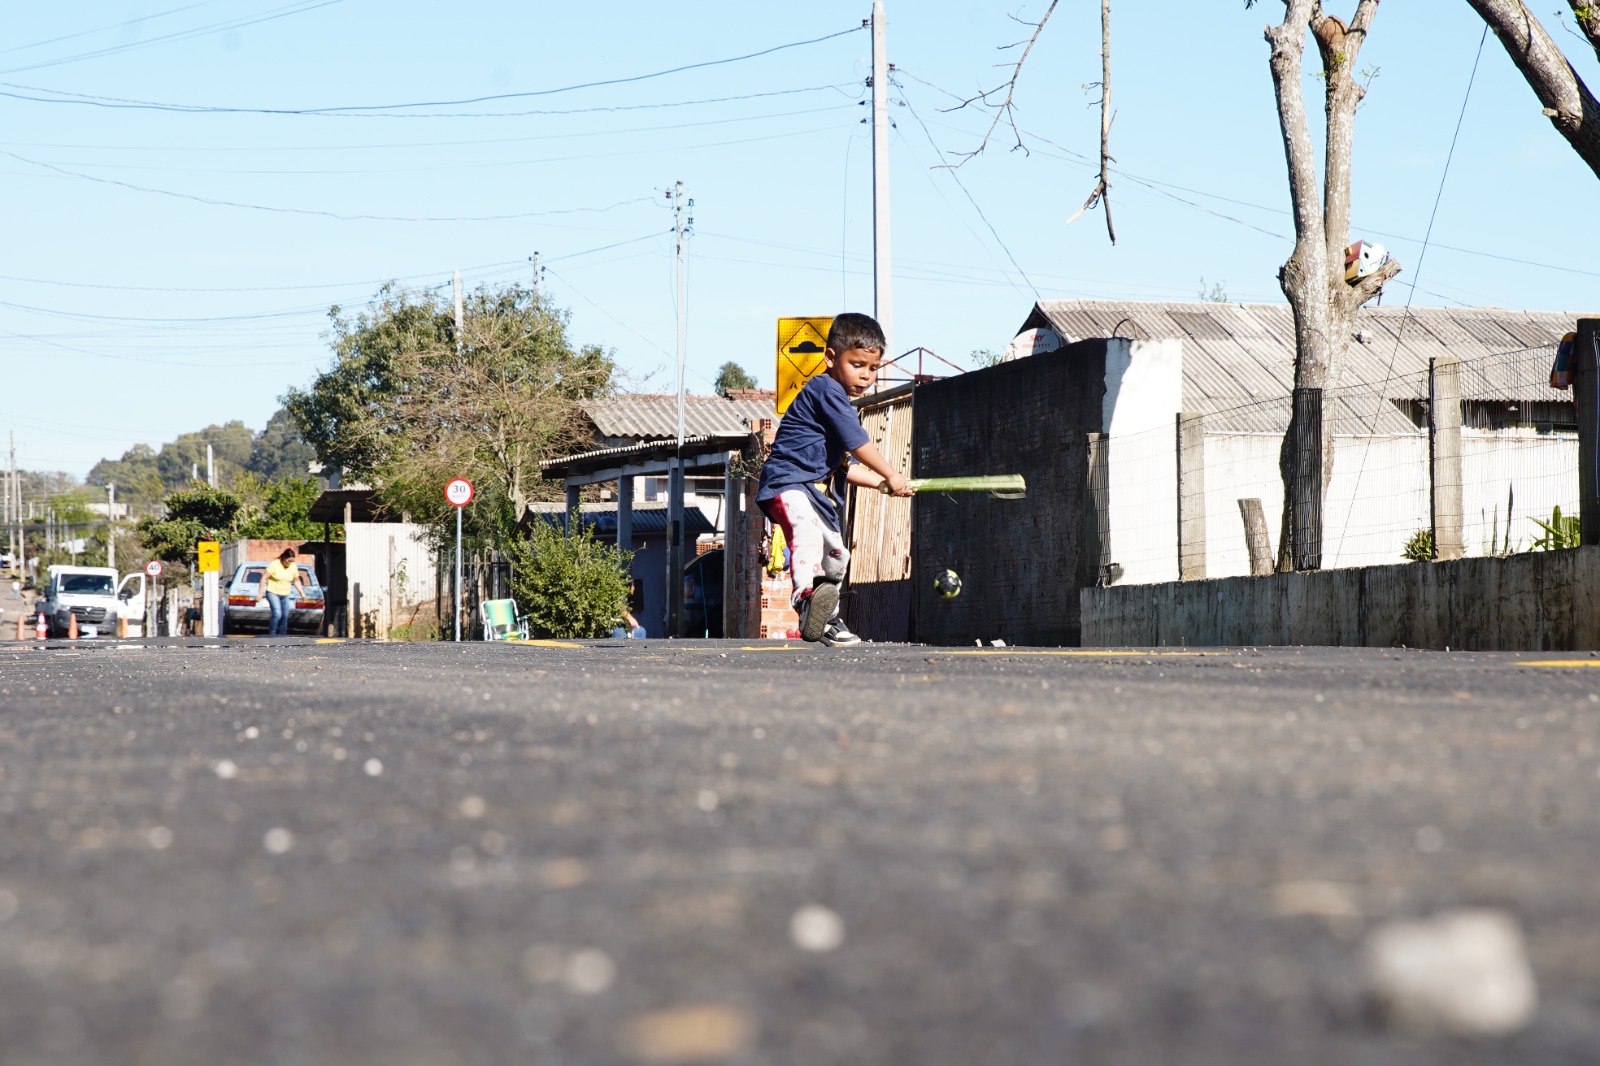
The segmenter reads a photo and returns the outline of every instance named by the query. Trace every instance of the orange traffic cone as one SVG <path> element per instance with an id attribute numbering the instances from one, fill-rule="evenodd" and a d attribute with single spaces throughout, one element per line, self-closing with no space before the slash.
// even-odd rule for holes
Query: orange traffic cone
<path id="1" fill-rule="evenodd" d="M 35 638 L 41 640 L 46 639 L 47 635 L 47 625 L 45 612 L 41 609 L 37 617 L 37 621 L 35 631 Z"/>
<path id="2" fill-rule="evenodd" d="M 67 636 L 69 640 L 75 640 L 79 638 L 79 633 L 75 613 L 69 612 L 69 624 Z"/>
<path id="3" fill-rule="evenodd" d="M 117 637 L 120 639 L 126 639 L 128 636 L 128 622 L 126 618 L 119 615 L 117 629 Z"/>

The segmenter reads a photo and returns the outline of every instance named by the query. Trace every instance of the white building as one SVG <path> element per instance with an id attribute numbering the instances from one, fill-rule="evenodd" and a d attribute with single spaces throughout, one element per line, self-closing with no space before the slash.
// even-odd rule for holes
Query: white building
<path id="1" fill-rule="evenodd" d="M 1456 360 L 1460 366 L 1465 549 L 1468 556 L 1529 548 L 1556 506 L 1575 516 L 1578 497 L 1576 431 L 1571 393 L 1549 387 L 1550 368 L 1562 334 L 1575 328 L 1577 314 L 1474 308 L 1369 307 L 1359 311 L 1348 357 L 1322 398 L 1333 455 L 1323 511 L 1323 568 L 1398 563 L 1408 538 L 1430 526 L 1429 443 L 1426 431 L 1430 360 Z M 1288 305 L 1098 301 L 1040 301 L 1019 330 L 1011 355 L 1043 354 L 1088 338 L 1125 338 L 1107 354 L 1101 500 L 1104 562 L 1116 565 L 1119 584 L 1179 580 L 1180 492 L 1187 517 L 1203 516 L 1203 577 L 1235 576 L 1250 573 L 1239 500 L 1259 499 L 1276 549 L 1283 497 L 1279 458 L 1291 412 L 1295 329 Z M 1178 414 L 1199 417 L 1202 460 L 1181 471 Z"/>

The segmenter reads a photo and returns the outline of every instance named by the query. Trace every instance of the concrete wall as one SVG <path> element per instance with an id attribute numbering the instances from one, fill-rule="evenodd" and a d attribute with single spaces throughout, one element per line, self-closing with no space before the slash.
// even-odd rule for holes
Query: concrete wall
<path id="1" fill-rule="evenodd" d="M 912 446 L 912 476 L 949 476 L 1022 472 L 1029 480 L 1026 500 L 997 500 L 981 494 L 918 495 L 913 504 L 912 610 L 914 639 L 932 644 L 964 645 L 1001 638 L 1012 644 L 1053 645 L 1078 643 L 1079 588 L 1094 581 L 1100 555 L 1088 483 L 1088 432 L 1101 432 L 1108 348 L 1126 355 L 1127 340 L 1094 340 L 919 386 L 915 394 Z M 965 584 L 961 596 L 945 600 L 932 590 L 933 575 L 946 568 L 955 569 Z"/>
<path id="2" fill-rule="evenodd" d="M 1087 647 L 1266 645 L 1400 646 L 1460 650 L 1584 650 L 1600 648 L 1600 546 L 1436 563 L 1408 563 L 1386 566 L 1166 584 L 1083 589 L 1080 596 L 1082 644 Z"/>

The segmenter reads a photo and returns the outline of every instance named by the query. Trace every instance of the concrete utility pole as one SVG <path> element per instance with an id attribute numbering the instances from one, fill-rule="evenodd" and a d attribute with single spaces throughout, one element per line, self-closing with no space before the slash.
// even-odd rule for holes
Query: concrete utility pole
<path id="1" fill-rule="evenodd" d="M 10 529 L 12 533 L 12 552 L 14 563 L 23 577 L 27 576 L 25 536 L 22 521 L 21 506 L 22 496 L 17 468 L 13 433 L 9 435 L 10 499 Z"/>
<path id="2" fill-rule="evenodd" d="M 874 0 L 872 11 L 872 106 L 874 257 L 874 314 L 886 337 L 885 359 L 893 358 L 893 350 L 888 152 L 889 121 L 887 107 L 888 70 L 885 39 L 886 19 L 882 0 Z"/>
<path id="3" fill-rule="evenodd" d="M 10 436 L 11 448 L 10 464 L 4 473 L 4 506 L 3 515 L 9 553 L 12 559 L 12 565 L 16 566 L 16 538 L 12 519 L 16 508 L 13 501 L 14 491 L 14 477 L 12 473 L 15 464 L 14 453 L 14 433 Z"/>
<path id="4" fill-rule="evenodd" d="M 215 468 L 214 449 L 212 444 L 208 443 L 206 449 L 207 485 L 213 488 L 216 486 L 216 475 Z"/>
<path id="5" fill-rule="evenodd" d="M 673 200 L 676 255 L 676 299 L 677 380 L 676 431 L 676 451 L 669 468 L 668 520 L 667 635 L 674 638 L 682 635 L 683 592 L 682 577 L 685 555 L 683 523 L 685 487 L 682 450 L 685 438 L 684 397 L 685 392 L 684 379 L 686 336 L 685 250 L 688 227 L 692 225 L 692 216 L 686 217 L 686 209 L 692 209 L 693 201 L 686 198 L 684 182 L 678 181 L 667 195 Z"/>
<path id="6" fill-rule="evenodd" d="M 107 553 L 107 566 L 112 568 L 116 567 L 115 554 L 115 484 L 108 482 L 107 487 L 108 504 Z"/>
<path id="7" fill-rule="evenodd" d="M 535 304 L 537 305 L 539 299 L 542 270 L 541 259 L 541 253 L 536 251 L 530 258 L 533 267 L 532 290 Z"/>

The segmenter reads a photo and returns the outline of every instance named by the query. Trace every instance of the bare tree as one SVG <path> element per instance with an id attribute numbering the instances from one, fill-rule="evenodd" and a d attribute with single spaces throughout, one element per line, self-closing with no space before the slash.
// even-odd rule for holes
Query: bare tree
<path id="1" fill-rule="evenodd" d="M 1543 106 L 1543 112 L 1580 157 L 1600 177 L 1600 105 L 1555 42 L 1521 0 L 1467 0 L 1471 6 L 1493 30 Z M 1577 26 L 1594 50 L 1600 56 L 1600 8 L 1591 0 L 1569 0 Z"/>
<path id="2" fill-rule="evenodd" d="M 959 153 L 961 160 L 957 167 L 984 151 L 995 131 L 1003 122 L 1010 127 L 1014 143 L 1011 150 L 1027 150 L 1022 132 L 1016 123 L 1015 94 L 1021 71 L 1060 0 L 1052 0 L 1038 22 L 1030 23 L 1014 15 L 1013 19 L 1033 29 L 1027 40 L 1001 46 L 1006 49 L 1023 47 L 1006 81 L 991 89 L 985 90 L 945 110 L 955 110 L 974 105 L 990 107 L 994 113 L 991 123 L 976 148 L 969 152 Z M 1100 168 L 1094 187 L 1082 206 L 1067 222 L 1071 223 L 1098 205 L 1104 207 L 1108 236 L 1112 244 L 1117 242 L 1110 207 L 1109 164 L 1115 160 L 1109 153 L 1109 135 L 1113 117 L 1110 75 L 1110 16 L 1111 0 L 1101 0 L 1102 70 L 1101 80 L 1086 87 L 1100 89 L 1101 132 L 1100 141 Z"/>
<path id="3" fill-rule="evenodd" d="M 1321 422 L 1308 426 L 1307 419 L 1320 416 L 1320 391 L 1337 384 L 1355 313 L 1402 269 L 1392 260 L 1352 284 L 1345 281 L 1344 253 L 1349 241 L 1352 150 L 1355 112 L 1366 90 L 1352 75 L 1380 0 L 1360 0 L 1349 24 L 1323 11 L 1320 0 L 1284 0 L 1285 19 L 1265 30 L 1287 165 L 1296 234 L 1295 248 L 1279 273 L 1280 285 L 1292 308 L 1296 331 L 1295 404 L 1279 461 L 1286 494 L 1277 568 L 1320 565 L 1320 507 L 1332 462 L 1331 441 Z M 1316 42 L 1322 63 L 1325 122 L 1324 153 L 1320 196 L 1315 156 L 1302 87 L 1302 54 L 1308 32 Z"/>

